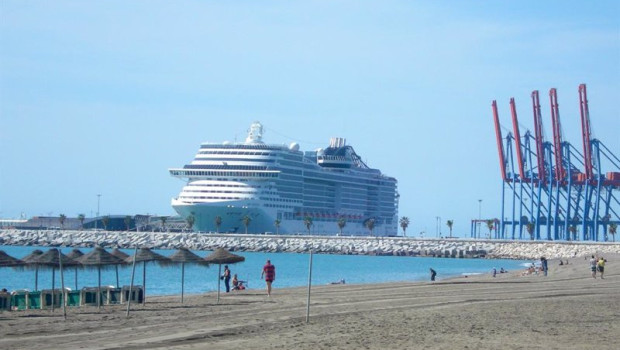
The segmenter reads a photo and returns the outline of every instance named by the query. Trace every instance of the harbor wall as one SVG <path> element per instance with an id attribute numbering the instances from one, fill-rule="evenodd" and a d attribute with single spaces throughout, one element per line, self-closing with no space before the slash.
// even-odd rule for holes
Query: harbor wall
<path id="1" fill-rule="evenodd" d="M 146 247 L 156 249 L 174 249 L 185 247 L 194 250 L 212 250 L 220 246 L 232 251 L 273 252 L 288 252 L 305 253 L 313 250 L 317 253 L 352 255 L 376 255 L 421 256 L 463 258 L 492 258 L 537 259 L 543 256 L 549 259 L 558 258 L 580 257 L 598 254 L 620 253 L 620 243 L 604 242 L 513 241 L 505 240 L 477 240 L 456 238 L 450 239 L 429 239 L 402 237 L 379 237 L 268 235 L 225 234 L 205 233 L 131 232 L 79 230 L 0 230 L 0 245 L 91 247 L 99 245 L 108 248 L 123 248 Z"/>

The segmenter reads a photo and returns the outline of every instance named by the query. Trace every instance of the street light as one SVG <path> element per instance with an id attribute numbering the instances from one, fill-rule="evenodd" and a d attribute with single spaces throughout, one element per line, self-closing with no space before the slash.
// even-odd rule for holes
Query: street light
<path id="1" fill-rule="evenodd" d="M 98 199 L 97 200 L 97 209 L 95 223 L 95 230 L 97 230 L 98 226 L 98 220 L 100 209 L 100 200 L 101 194 L 97 194 Z"/>
<path id="2" fill-rule="evenodd" d="M 437 216 L 436 217 L 436 236 L 439 238 L 441 234 L 441 217 Z"/>
<path id="3" fill-rule="evenodd" d="M 478 238 L 480 238 L 481 232 L 481 207 L 482 199 L 479 199 L 479 213 L 478 226 Z"/>

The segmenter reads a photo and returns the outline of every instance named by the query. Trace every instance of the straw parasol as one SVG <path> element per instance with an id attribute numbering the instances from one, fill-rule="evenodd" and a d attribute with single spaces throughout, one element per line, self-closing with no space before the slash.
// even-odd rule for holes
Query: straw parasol
<path id="1" fill-rule="evenodd" d="M 27 265 L 31 265 L 32 261 L 37 257 L 43 254 L 43 251 L 36 249 L 21 259 Z M 35 286 L 34 291 L 38 291 L 38 267 L 40 266 L 35 264 Z"/>
<path id="2" fill-rule="evenodd" d="M 20 266 L 24 264 L 24 262 L 16 258 L 10 256 L 4 252 L 5 251 L 0 250 L 0 267 L 11 267 Z"/>
<path id="3" fill-rule="evenodd" d="M 76 248 L 71 251 L 71 252 L 67 254 L 67 257 L 72 258 L 70 259 L 76 260 L 80 257 L 84 255 L 85 254 L 78 249 Z M 76 265 L 75 268 L 75 290 L 78 290 L 78 265 Z"/>
<path id="4" fill-rule="evenodd" d="M 193 263 L 203 265 L 208 265 L 208 262 L 204 260 L 204 259 L 193 253 L 183 246 L 182 248 L 180 248 L 173 254 L 169 258 L 171 262 L 181 263 L 182 267 L 181 290 L 181 301 L 183 304 L 184 294 L 184 267 L 185 263 Z"/>
<path id="5" fill-rule="evenodd" d="M 116 248 L 109 254 L 111 254 L 122 260 L 126 261 L 129 256 L 129 255 L 121 251 L 117 248 Z M 119 282 L 118 265 L 115 265 L 116 279 L 116 287 L 119 288 L 120 288 Z"/>
<path id="6" fill-rule="evenodd" d="M 100 301 L 101 289 L 101 267 L 108 265 L 117 265 L 127 263 L 119 258 L 109 253 L 99 246 L 97 246 L 90 252 L 78 258 L 78 262 L 85 266 L 98 266 L 98 287 L 97 304 L 100 308 L 101 299 Z"/>
<path id="7" fill-rule="evenodd" d="M 135 262 L 143 262 L 143 294 L 144 292 L 143 301 L 144 305 L 146 301 L 146 262 L 156 262 L 162 264 L 168 263 L 171 261 L 166 257 L 154 252 L 148 248 L 140 248 L 135 255 Z M 125 260 L 129 263 L 134 262 L 134 257 L 130 257 Z M 133 281 L 133 275 L 132 278 Z"/>
<path id="8" fill-rule="evenodd" d="M 234 254 L 230 252 L 223 248 L 218 248 L 213 252 L 203 259 L 209 263 L 217 264 L 219 265 L 218 274 L 218 279 L 217 298 L 218 304 L 220 297 L 220 284 L 221 268 L 221 264 L 232 264 L 244 261 L 245 257 Z"/>
<path id="9" fill-rule="evenodd" d="M 70 258 L 65 255 L 56 248 L 51 248 L 46 252 L 30 260 L 29 265 L 42 266 L 46 266 L 52 268 L 52 294 L 54 297 L 55 289 L 55 269 L 57 265 L 60 269 L 63 266 L 74 266 L 78 264 L 77 262 Z M 52 312 L 54 309 L 54 302 L 52 302 Z M 61 283 L 65 283 L 61 279 Z"/>

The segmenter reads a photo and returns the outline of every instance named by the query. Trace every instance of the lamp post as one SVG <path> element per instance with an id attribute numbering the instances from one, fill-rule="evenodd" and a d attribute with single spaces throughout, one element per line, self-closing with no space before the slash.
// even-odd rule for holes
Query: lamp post
<path id="1" fill-rule="evenodd" d="M 441 234 L 441 217 L 437 216 L 436 217 L 436 234 L 437 238 L 439 238 Z"/>
<path id="2" fill-rule="evenodd" d="M 479 213 L 478 226 L 478 238 L 480 238 L 481 232 L 481 207 L 482 199 L 479 199 Z"/>
<path id="3" fill-rule="evenodd" d="M 100 209 L 100 200 L 101 194 L 97 194 L 98 199 L 97 200 L 97 208 L 95 224 L 95 230 L 97 230 L 98 226 L 98 220 Z"/>

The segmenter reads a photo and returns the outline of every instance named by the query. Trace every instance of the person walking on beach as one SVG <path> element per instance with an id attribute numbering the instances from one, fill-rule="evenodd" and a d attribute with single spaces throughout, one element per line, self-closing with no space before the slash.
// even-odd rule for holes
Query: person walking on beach
<path id="1" fill-rule="evenodd" d="M 597 267 L 598 271 L 600 274 L 601 279 L 604 279 L 604 273 L 605 259 L 602 257 L 600 257 L 598 263 L 597 262 Z"/>
<path id="2" fill-rule="evenodd" d="M 271 296 L 272 284 L 272 283 L 275 279 L 275 266 L 271 264 L 270 260 L 267 260 L 265 266 L 264 264 L 263 269 L 261 275 L 261 279 L 265 279 L 267 289 L 267 293 L 269 297 Z"/>
<path id="3" fill-rule="evenodd" d="M 224 281 L 225 286 L 226 290 L 226 294 L 230 292 L 230 286 L 231 272 L 229 269 L 227 265 L 225 265 L 223 274 L 221 277 Z"/>
<path id="4" fill-rule="evenodd" d="M 430 267 L 431 281 L 435 281 L 435 278 L 437 274 L 435 270 L 431 268 Z"/>
<path id="5" fill-rule="evenodd" d="M 548 269 L 548 265 L 547 261 L 545 257 L 541 257 L 540 259 L 541 263 L 541 269 L 545 277 L 546 275 L 547 277 Z"/>
<path id="6" fill-rule="evenodd" d="M 591 272 L 592 277 L 596 279 L 597 264 L 597 260 L 595 259 L 594 255 L 592 255 L 590 260 L 590 264 Z"/>

